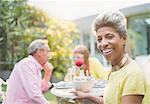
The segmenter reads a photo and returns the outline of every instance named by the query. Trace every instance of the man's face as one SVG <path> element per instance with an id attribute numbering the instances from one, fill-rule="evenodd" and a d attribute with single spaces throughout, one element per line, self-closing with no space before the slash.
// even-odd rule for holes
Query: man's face
<path id="1" fill-rule="evenodd" d="M 43 66 L 47 61 L 48 63 L 48 60 L 50 56 L 50 49 L 48 45 L 44 45 L 46 46 L 39 50 L 40 52 L 40 61 Z"/>
<path id="2" fill-rule="evenodd" d="M 106 26 L 101 28 L 97 31 L 96 36 L 97 42 L 97 46 L 99 50 L 100 50 L 107 60 L 111 62 L 112 64 L 116 64 L 118 60 L 121 60 L 119 59 L 123 56 L 124 52 L 124 46 L 126 38 L 121 37 L 118 32 L 117 33 L 115 29 L 111 27 Z"/>

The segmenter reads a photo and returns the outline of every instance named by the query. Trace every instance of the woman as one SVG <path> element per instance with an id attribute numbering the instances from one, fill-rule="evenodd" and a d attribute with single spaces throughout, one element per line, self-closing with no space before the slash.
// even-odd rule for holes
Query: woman
<path id="1" fill-rule="evenodd" d="M 83 92 L 77 91 L 74 92 L 78 99 L 89 99 L 98 104 L 150 104 L 148 100 L 148 93 L 150 94 L 147 89 L 149 89 L 145 80 L 144 74 L 135 61 L 131 59 L 131 57 L 127 54 L 125 46 L 126 46 L 127 34 L 126 24 L 126 20 L 124 16 L 118 11 L 107 11 L 109 12 L 104 12 L 99 15 L 93 22 L 93 31 L 96 33 L 97 45 L 98 48 L 105 57 L 111 64 L 112 65 L 112 69 L 108 77 L 108 83 L 105 89 L 103 97 L 99 97 L 93 96 Z"/>
<path id="2" fill-rule="evenodd" d="M 98 60 L 99 59 L 97 59 L 93 57 L 89 57 L 89 50 L 83 45 L 79 45 L 75 47 L 73 51 L 73 61 L 74 63 L 72 64 L 79 66 L 81 65 L 79 64 L 83 64 L 82 66 L 84 71 L 84 75 L 87 76 L 91 75 L 96 79 L 106 79 L 107 74 L 106 69 L 105 71 L 102 65 Z M 69 72 L 67 72 L 67 74 L 65 78 L 65 81 L 68 81 Z"/>

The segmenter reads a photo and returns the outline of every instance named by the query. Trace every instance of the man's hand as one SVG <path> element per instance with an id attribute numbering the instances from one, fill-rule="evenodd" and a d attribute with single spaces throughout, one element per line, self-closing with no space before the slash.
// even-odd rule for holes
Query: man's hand
<path id="1" fill-rule="evenodd" d="M 49 82 L 50 79 L 52 74 L 53 68 L 53 66 L 48 62 L 43 66 L 44 70 L 44 75 L 43 79 L 48 82 Z"/>
<path id="2" fill-rule="evenodd" d="M 52 85 L 49 81 L 51 77 L 53 69 L 53 66 L 48 62 L 43 66 L 44 70 L 44 74 L 43 78 L 41 82 L 41 88 L 42 92 L 44 92 L 48 90 Z"/>
<path id="3" fill-rule="evenodd" d="M 45 72 L 46 71 L 47 72 L 48 70 L 48 72 L 53 70 L 53 65 L 51 63 L 47 62 L 43 67 Z"/>

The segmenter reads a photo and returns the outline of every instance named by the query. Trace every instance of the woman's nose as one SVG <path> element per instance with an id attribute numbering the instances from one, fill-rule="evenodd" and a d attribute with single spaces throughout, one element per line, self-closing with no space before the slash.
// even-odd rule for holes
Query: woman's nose
<path id="1" fill-rule="evenodd" d="M 97 45 L 100 50 L 105 49 L 108 45 L 108 41 L 106 39 L 102 39 L 101 42 L 98 42 Z"/>

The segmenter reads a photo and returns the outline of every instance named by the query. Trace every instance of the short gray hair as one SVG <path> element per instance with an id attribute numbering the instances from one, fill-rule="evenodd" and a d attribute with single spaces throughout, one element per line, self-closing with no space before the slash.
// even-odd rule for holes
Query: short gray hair
<path id="1" fill-rule="evenodd" d="M 33 41 L 29 44 L 28 49 L 28 54 L 31 55 L 35 52 L 38 50 L 36 49 L 41 49 L 45 47 L 47 44 L 47 42 L 46 41 L 41 39 L 38 39 Z"/>
<path id="2" fill-rule="evenodd" d="M 92 29 L 95 34 L 97 33 L 95 32 L 97 32 L 99 28 L 106 26 L 109 26 L 114 28 L 119 34 L 120 35 L 127 35 L 126 23 L 127 21 L 123 14 L 119 11 L 117 10 L 113 10 L 115 11 L 105 11 L 99 14 L 95 19 L 92 24 Z"/>

